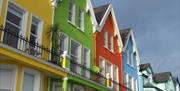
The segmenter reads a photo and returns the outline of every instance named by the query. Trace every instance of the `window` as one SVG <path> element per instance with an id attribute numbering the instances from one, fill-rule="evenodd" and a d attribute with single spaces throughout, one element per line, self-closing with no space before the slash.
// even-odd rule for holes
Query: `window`
<path id="1" fill-rule="evenodd" d="M 79 9 L 79 27 L 81 31 L 84 31 L 84 11 L 81 9 Z"/>
<path id="2" fill-rule="evenodd" d="M 83 65 L 88 68 L 90 68 L 90 50 L 86 48 L 84 48 L 84 64 Z M 85 76 L 89 78 L 90 78 L 90 72 L 88 70 L 84 69 L 83 71 L 85 72 L 82 72 L 84 75 Z"/>
<path id="3" fill-rule="evenodd" d="M 114 91 L 119 91 L 119 84 L 117 84 L 119 82 L 119 78 L 118 80 L 119 76 L 118 73 L 119 75 L 118 68 L 117 66 L 114 66 L 114 70 L 113 79 L 116 83 L 117 81 L 117 83 L 113 84 Z"/>
<path id="4" fill-rule="evenodd" d="M 111 34 L 110 39 L 110 49 L 113 53 L 114 51 L 114 45 L 113 34 Z"/>
<path id="5" fill-rule="evenodd" d="M 0 91 L 16 91 L 15 87 L 17 86 L 15 85 L 16 83 L 15 79 L 16 80 L 17 67 L 12 65 L 10 65 L 0 64 Z"/>
<path id="6" fill-rule="evenodd" d="M 64 51 L 68 51 L 68 38 L 64 33 L 60 33 L 60 37 L 59 41 L 60 39 L 59 44 L 59 49 L 60 55 L 63 54 Z"/>
<path id="7" fill-rule="evenodd" d="M 107 49 L 108 47 L 108 32 L 106 30 L 104 33 L 104 45 Z"/>
<path id="8" fill-rule="evenodd" d="M 70 67 L 71 71 L 75 73 L 79 73 L 80 75 L 81 71 L 81 70 L 78 64 L 82 63 L 81 62 L 81 48 L 80 44 L 72 40 L 71 41 L 71 58 Z"/>
<path id="9" fill-rule="evenodd" d="M 100 58 L 100 61 L 99 66 L 101 69 L 101 76 L 102 74 L 105 78 L 105 60 L 102 58 Z M 100 80 L 101 84 L 104 84 L 105 82 L 105 81 L 102 77 Z"/>
<path id="10" fill-rule="evenodd" d="M 32 69 L 27 68 L 23 68 L 25 69 L 22 71 L 24 71 L 23 76 L 22 91 L 39 91 L 40 87 L 40 73 L 39 72 Z"/>
<path id="11" fill-rule="evenodd" d="M 106 78 L 109 78 L 110 82 L 113 80 L 113 65 L 110 63 L 106 62 Z M 112 85 L 112 83 L 108 85 L 111 87 Z"/>
<path id="12" fill-rule="evenodd" d="M 75 25 L 75 14 L 76 10 L 74 9 L 76 9 L 75 5 L 74 0 L 70 0 L 69 7 L 69 21 L 73 24 Z"/>
<path id="13" fill-rule="evenodd" d="M 129 87 L 131 90 L 135 90 L 133 88 L 133 78 L 129 76 Z"/>
<path id="14" fill-rule="evenodd" d="M 35 17 L 32 17 L 31 27 L 30 32 L 30 45 L 29 43 L 30 49 L 30 54 L 34 55 L 38 55 L 37 49 L 38 50 L 36 45 L 35 47 L 36 43 L 40 44 L 40 42 L 39 37 L 42 37 L 40 36 L 39 35 L 39 34 L 41 30 L 40 29 L 40 20 Z"/>
<path id="15" fill-rule="evenodd" d="M 134 91 L 138 91 L 138 83 L 137 79 L 134 79 Z"/>
<path id="16" fill-rule="evenodd" d="M 130 59 L 131 63 L 130 61 L 131 64 L 129 65 L 134 66 L 133 61 L 134 63 L 134 54 L 135 53 L 131 52 L 131 58 L 130 56 L 131 61 Z"/>
<path id="17" fill-rule="evenodd" d="M 18 7 L 11 3 L 9 3 L 7 11 L 7 13 L 5 25 L 5 30 L 8 31 L 4 33 L 4 38 L 3 42 L 6 44 L 8 44 L 8 45 L 13 47 L 16 48 L 18 47 L 18 37 L 14 37 L 17 36 L 22 32 L 22 23 L 24 11 Z M 11 34 L 11 35 L 8 34 L 12 33 Z"/>
<path id="18" fill-rule="evenodd" d="M 123 75 L 124 80 L 123 81 L 125 86 L 127 86 L 127 74 L 125 72 Z"/>
<path id="19" fill-rule="evenodd" d="M 126 54 L 127 64 L 130 64 L 130 59 L 129 50 L 126 50 Z"/>
<path id="20" fill-rule="evenodd" d="M 73 87 L 73 91 L 84 91 L 84 88 L 83 87 L 78 85 L 74 85 Z"/>
<path id="21" fill-rule="evenodd" d="M 62 91 L 62 84 L 59 82 L 53 82 L 53 91 Z"/>

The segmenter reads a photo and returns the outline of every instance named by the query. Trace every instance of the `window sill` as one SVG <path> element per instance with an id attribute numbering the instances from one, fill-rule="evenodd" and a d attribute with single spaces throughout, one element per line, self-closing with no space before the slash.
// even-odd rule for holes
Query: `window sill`
<path id="1" fill-rule="evenodd" d="M 84 29 L 82 29 L 79 27 L 77 27 L 78 30 L 82 32 L 84 32 Z"/>
<path id="2" fill-rule="evenodd" d="M 77 28 L 77 26 L 75 25 L 76 24 L 68 20 L 67 22 L 74 27 Z"/>

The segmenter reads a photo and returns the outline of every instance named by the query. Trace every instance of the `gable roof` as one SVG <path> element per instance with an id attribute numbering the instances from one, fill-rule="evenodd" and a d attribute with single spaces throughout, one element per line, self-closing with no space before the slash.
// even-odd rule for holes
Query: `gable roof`
<path id="1" fill-rule="evenodd" d="M 139 53 L 137 48 L 135 39 L 133 34 L 133 30 L 131 28 L 128 28 L 120 30 L 120 33 L 123 44 L 123 51 L 125 51 L 128 44 L 128 42 L 130 39 L 131 37 L 133 46 L 133 52 L 136 52 L 137 58 L 136 56 L 137 60 L 137 66 L 139 66 L 141 61 Z"/>
<path id="2" fill-rule="evenodd" d="M 150 68 L 152 72 L 153 73 L 154 73 L 150 63 L 144 63 L 146 64 L 141 64 L 139 65 L 140 69 L 139 70 L 140 72 L 146 70 L 148 68 Z"/>
<path id="3" fill-rule="evenodd" d="M 123 44 L 124 45 L 126 45 L 126 43 L 130 36 L 131 29 L 129 28 L 125 28 L 127 29 L 120 30 L 120 32 Z M 125 47 L 126 46 L 124 46 L 124 47 Z"/>
<path id="4" fill-rule="evenodd" d="M 96 21 L 98 25 L 96 29 L 97 29 L 96 32 L 100 32 L 102 29 L 107 19 L 110 14 L 112 15 L 112 18 L 115 30 L 114 36 L 117 36 L 118 38 L 118 43 L 120 52 L 122 52 L 123 48 L 122 40 L 120 34 L 117 22 L 115 15 L 114 8 L 113 10 L 112 4 L 107 4 L 105 5 L 104 5 L 94 8 L 94 12 L 96 17 Z"/>
<path id="5" fill-rule="evenodd" d="M 98 6 L 100 7 L 95 7 L 94 10 L 95 16 L 98 24 L 100 24 L 101 21 L 103 17 L 108 9 L 108 7 L 111 5 L 109 4 L 105 4 L 107 5 Z"/>
<path id="6" fill-rule="evenodd" d="M 164 72 L 162 73 L 157 73 L 153 75 L 153 77 L 154 81 L 158 83 L 167 82 L 168 81 L 171 76 L 172 78 L 171 72 Z"/>

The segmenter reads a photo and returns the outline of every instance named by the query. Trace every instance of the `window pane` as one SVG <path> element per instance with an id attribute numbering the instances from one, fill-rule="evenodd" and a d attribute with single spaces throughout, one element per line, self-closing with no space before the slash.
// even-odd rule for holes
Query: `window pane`
<path id="1" fill-rule="evenodd" d="M 12 79 L 13 81 L 12 77 L 13 73 L 12 75 L 12 70 L 0 69 L 0 91 L 10 91 L 11 88 L 12 90 L 12 84 L 13 82 Z"/>
<path id="2" fill-rule="evenodd" d="M 24 73 L 23 82 L 23 91 L 33 91 L 34 87 L 34 77 L 35 79 L 34 75 L 28 73 Z"/>
<path id="3" fill-rule="evenodd" d="M 21 17 L 19 17 L 15 15 L 9 11 L 7 13 L 7 20 L 14 24 L 18 26 L 20 26 L 21 22 Z M 15 11 L 14 10 L 14 12 L 15 12 Z"/>
<path id="4" fill-rule="evenodd" d="M 31 25 L 31 33 L 36 35 L 37 33 L 37 27 L 39 26 L 32 24 Z"/>

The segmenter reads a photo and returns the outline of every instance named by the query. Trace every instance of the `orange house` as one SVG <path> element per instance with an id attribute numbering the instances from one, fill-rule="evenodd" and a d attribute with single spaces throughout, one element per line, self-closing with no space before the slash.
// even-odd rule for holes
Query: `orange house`
<path id="1" fill-rule="evenodd" d="M 120 91 L 121 87 L 122 88 L 124 87 L 121 85 L 123 81 L 122 76 L 122 53 L 121 55 L 123 45 L 121 39 L 117 23 L 112 5 L 111 4 L 107 4 L 99 7 L 94 8 L 94 11 L 96 19 L 97 25 L 96 29 L 98 29 L 94 32 L 95 48 L 95 65 L 99 67 L 100 68 L 100 72 L 105 78 L 106 76 L 107 81 L 105 81 L 101 79 L 99 80 L 103 83 L 101 84 L 106 84 L 108 87 L 113 89 L 113 91 Z"/>

